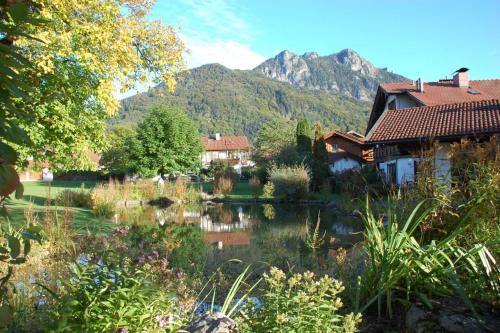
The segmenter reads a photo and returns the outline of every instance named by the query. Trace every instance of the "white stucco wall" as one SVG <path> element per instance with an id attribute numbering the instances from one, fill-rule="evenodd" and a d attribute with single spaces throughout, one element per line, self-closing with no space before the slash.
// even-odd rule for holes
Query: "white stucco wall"
<path id="1" fill-rule="evenodd" d="M 335 161 L 333 165 L 331 163 L 330 166 L 331 173 L 342 172 L 350 169 L 361 168 L 361 164 L 357 161 L 347 157 L 339 160 Z"/>

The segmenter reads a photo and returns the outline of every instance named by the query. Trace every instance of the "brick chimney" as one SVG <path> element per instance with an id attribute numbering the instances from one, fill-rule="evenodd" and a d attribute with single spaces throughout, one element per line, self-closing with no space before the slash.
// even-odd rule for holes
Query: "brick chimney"
<path id="1" fill-rule="evenodd" d="M 463 88 L 467 88 L 469 87 L 468 70 L 466 67 L 458 69 L 456 72 L 452 73 L 454 74 L 453 79 L 453 86 Z"/>

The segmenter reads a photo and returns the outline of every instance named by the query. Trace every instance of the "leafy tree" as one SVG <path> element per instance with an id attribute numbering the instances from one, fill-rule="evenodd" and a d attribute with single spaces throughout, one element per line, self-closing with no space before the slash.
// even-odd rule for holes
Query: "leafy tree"
<path id="1" fill-rule="evenodd" d="M 22 145 L 30 144 L 30 140 L 19 124 L 19 120 L 30 116 L 25 110 L 17 106 L 15 101 L 23 98 L 27 99 L 31 88 L 24 76 L 20 74 L 23 69 L 32 67 L 33 63 L 27 58 L 22 55 L 22 49 L 13 44 L 21 36 L 32 41 L 34 37 L 24 31 L 20 26 L 36 26 L 42 23 L 38 18 L 36 13 L 30 12 L 28 4 L 22 1 L 0 1 L 0 214 L 5 215 L 4 199 L 16 190 L 16 197 L 22 196 L 23 187 L 15 170 L 14 166 L 18 161 L 18 154 L 13 148 L 13 144 Z"/>
<path id="2" fill-rule="evenodd" d="M 162 104 L 152 108 L 142 123 L 138 124 L 137 136 L 127 139 L 127 145 L 130 150 L 130 156 L 134 170 L 143 176 L 151 176 L 159 173 L 163 175 L 178 172 L 186 172 L 198 170 L 201 164 L 200 155 L 202 152 L 202 145 L 197 130 L 184 112 L 177 108 Z"/>
<path id="3" fill-rule="evenodd" d="M 281 120 L 274 120 L 263 125 L 259 133 L 256 145 L 256 150 L 255 159 L 261 164 L 270 164 L 274 163 L 279 165 L 284 164 L 289 165 L 297 163 L 298 158 L 296 153 L 295 134 L 295 126 L 291 121 Z"/>
<path id="4" fill-rule="evenodd" d="M 29 59 L 32 65 L 20 68 L 18 72 L 25 84 L 36 88 L 25 92 L 23 96 L 15 96 L 8 101 L 24 113 L 21 117 L 10 114 L 5 117 L 6 126 L 16 125 L 24 129 L 31 140 L 31 145 L 19 144 L 15 146 L 23 158 L 32 155 L 36 161 L 49 160 L 53 169 L 80 169 L 89 166 L 86 156 L 89 150 L 100 151 L 106 144 L 104 121 L 115 114 L 119 106 L 115 93 L 117 83 L 123 91 L 133 88 L 137 82 L 164 82 L 171 91 L 175 83 L 174 77 L 183 66 L 182 57 L 184 46 L 171 26 L 164 25 L 159 21 L 149 21 L 148 17 L 154 0 L 39 0 L 28 2 L 22 15 L 37 13 L 40 20 L 44 20 L 44 25 L 29 24 L 22 21 L 14 23 L 21 32 L 10 47 L 18 51 L 24 58 Z M 6 22 L 12 24 L 10 17 Z"/>
<path id="5" fill-rule="evenodd" d="M 127 145 L 127 142 L 137 134 L 134 127 L 123 125 L 113 127 L 107 135 L 109 143 L 108 148 L 103 152 L 100 163 L 102 164 L 111 175 L 118 176 L 122 176 L 131 170 L 132 164 L 130 160 L 130 149 Z"/>
<path id="6" fill-rule="evenodd" d="M 326 147 L 326 143 L 322 131 L 321 126 L 318 122 L 315 126 L 315 136 L 313 144 L 312 153 L 312 186 L 314 191 L 318 191 L 328 177 L 330 173 L 328 159 L 328 153 Z"/>

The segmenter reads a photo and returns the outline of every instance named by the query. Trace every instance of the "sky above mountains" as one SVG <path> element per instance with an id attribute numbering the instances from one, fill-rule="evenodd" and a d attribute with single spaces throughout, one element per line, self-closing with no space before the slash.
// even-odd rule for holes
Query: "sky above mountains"
<path id="1" fill-rule="evenodd" d="M 483 79 L 500 78 L 500 0 L 438 0 L 400 1 L 393 0 L 363 1 L 311 0 L 158 0 L 153 11 L 153 18 L 160 18 L 163 22 L 181 26 L 179 32 L 191 53 L 185 56 L 189 68 L 204 64 L 217 62 L 234 69 L 250 69 L 285 49 L 300 54 L 309 51 L 316 51 L 323 55 L 334 53 L 350 47 L 378 67 L 386 67 L 393 72 L 415 79 L 421 76 L 426 82 L 444 78 L 460 67 L 469 67 L 471 79 Z"/>

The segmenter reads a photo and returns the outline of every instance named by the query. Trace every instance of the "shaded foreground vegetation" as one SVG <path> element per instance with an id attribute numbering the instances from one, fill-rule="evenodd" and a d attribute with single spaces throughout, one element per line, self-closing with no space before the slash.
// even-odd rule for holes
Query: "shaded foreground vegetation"
<path id="1" fill-rule="evenodd" d="M 362 325 L 361 318 L 374 316 L 398 318 L 415 300 L 431 304 L 431 300 L 447 295 L 461 298 L 472 307 L 478 299 L 494 305 L 499 291 L 498 276 L 498 238 L 482 238 L 480 243 L 472 240 L 464 242 L 475 229 L 472 217 L 478 218 L 480 203 L 489 202 L 483 191 L 470 193 L 471 207 L 462 213 L 447 217 L 447 223 L 453 223 L 452 231 L 442 237 L 428 237 L 425 226 L 440 214 L 441 201 L 427 200 L 415 205 L 410 200 L 400 201 L 396 196 L 387 204 L 378 201 L 363 208 L 366 241 L 361 244 L 362 254 L 355 259 L 353 250 L 339 249 L 333 259 L 336 268 L 329 277 L 322 277 L 290 267 L 284 271 L 277 268 L 265 268 L 266 274 L 256 267 L 247 268 L 245 263 L 234 263 L 232 268 L 244 273 L 230 275 L 225 265 L 203 276 L 203 253 L 207 249 L 197 225 L 171 224 L 155 224 L 141 225 L 139 221 L 123 225 L 111 225 L 108 232 L 97 234 L 74 229 L 74 220 L 66 206 L 52 207 L 52 212 L 37 216 L 29 206 L 25 211 L 26 226 L 17 231 L 5 224 L 3 230 L 3 247 L 10 256 L 25 254 L 26 263 L 5 260 L 2 269 L 2 277 L 7 273 L 6 268 L 13 268 L 2 299 L 2 310 L 12 314 L 6 328 L 10 332 L 62 331 L 177 331 L 187 326 L 200 311 L 221 311 L 236 320 L 243 332 L 291 331 L 328 332 L 353 332 Z M 28 252 L 16 253 L 15 237 L 23 245 L 22 230 L 40 233 Z M 123 193 L 123 185 L 107 184 L 97 188 L 105 196 L 114 197 L 113 193 Z M 129 197 L 143 196 L 134 188 L 128 188 Z M 35 231 L 32 226 L 43 226 Z"/>

